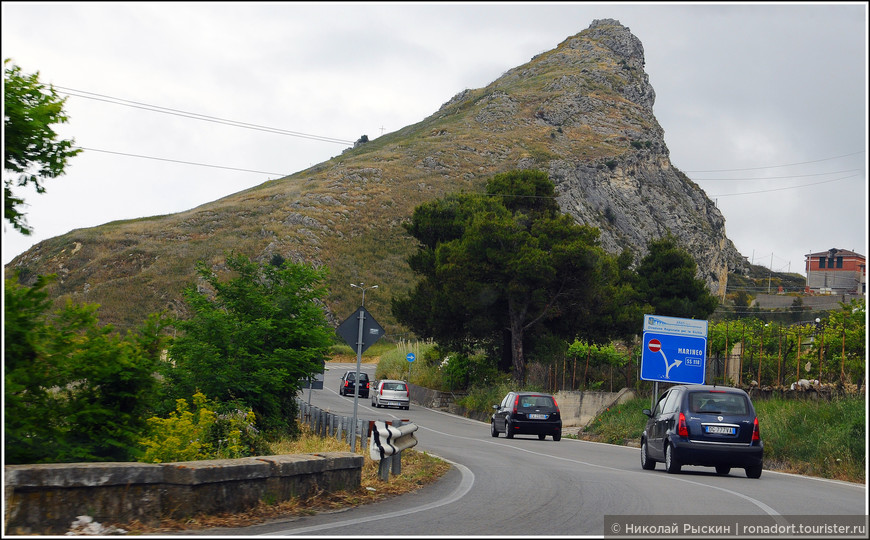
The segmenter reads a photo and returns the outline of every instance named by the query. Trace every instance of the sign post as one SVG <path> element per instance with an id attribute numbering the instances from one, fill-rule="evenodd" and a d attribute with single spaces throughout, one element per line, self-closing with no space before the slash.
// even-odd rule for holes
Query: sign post
<path id="1" fill-rule="evenodd" d="M 355 452 L 356 442 L 356 433 L 360 380 L 360 372 L 361 356 L 363 352 L 383 335 L 384 330 L 362 305 L 357 311 L 346 319 L 337 329 L 337 333 L 351 346 L 356 346 L 357 353 L 354 400 L 354 407 L 353 422 L 351 428 L 351 441 L 352 451 Z"/>
<path id="2" fill-rule="evenodd" d="M 406 356 L 407 361 L 409 362 L 409 367 L 408 382 L 410 385 L 411 379 L 411 366 L 415 359 L 415 355 L 413 352 L 409 352 Z"/>

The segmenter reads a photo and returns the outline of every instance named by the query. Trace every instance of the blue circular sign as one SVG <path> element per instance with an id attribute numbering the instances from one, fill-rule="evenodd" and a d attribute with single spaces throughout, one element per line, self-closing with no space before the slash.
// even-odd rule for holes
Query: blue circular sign
<path id="1" fill-rule="evenodd" d="M 407 361 L 412 362 L 415 360 L 415 354 L 413 353 L 408 353 L 406 357 Z"/>

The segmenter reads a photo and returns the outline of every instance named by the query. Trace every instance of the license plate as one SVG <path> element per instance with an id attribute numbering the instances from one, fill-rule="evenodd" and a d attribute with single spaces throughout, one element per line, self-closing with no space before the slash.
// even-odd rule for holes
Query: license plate
<path id="1" fill-rule="evenodd" d="M 528 415 L 529 418 L 535 420 L 546 420 L 549 416 L 546 414 L 532 413 Z"/>
<path id="2" fill-rule="evenodd" d="M 734 427 L 718 426 L 705 426 L 705 432 L 711 434 L 717 434 L 734 435 L 736 431 Z"/>
<path id="3" fill-rule="evenodd" d="M 388 400 L 387 405 L 394 406 L 398 406 L 400 405 L 399 402 L 393 401 L 389 401 Z"/>

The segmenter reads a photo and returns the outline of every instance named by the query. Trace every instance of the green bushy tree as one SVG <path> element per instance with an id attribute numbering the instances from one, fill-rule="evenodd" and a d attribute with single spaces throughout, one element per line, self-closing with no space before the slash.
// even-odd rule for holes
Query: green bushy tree
<path id="1" fill-rule="evenodd" d="M 5 280 L 4 419 L 6 463 L 125 461 L 134 460 L 138 451 L 138 441 L 146 430 L 146 418 L 151 409 L 158 391 L 157 371 L 163 342 L 162 329 L 165 322 L 160 315 L 152 315 L 138 331 L 121 336 L 110 325 L 100 326 L 96 313 L 98 305 L 69 303 L 55 313 L 49 313 L 50 303 L 46 289 L 55 276 L 40 276 L 33 287 L 20 286 L 14 278 Z"/>
<path id="2" fill-rule="evenodd" d="M 710 293 L 704 281 L 696 278 L 697 264 L 688 251 L 678 245 L 676 238 L 669 234 L 664 237 L 648 242 L 648 253 L 642 260 L 637 269 L 638 281 L 638 289 L 645 301 L 653 307 L 655 314 L 682 318 L 707 319 L 715 310 L 718 305 L 718 299 Z"/>
<path id="3" fill-rule="evenodd" d="M 510 361 L 499 365 L 506 371 L 510 366 L 517 384 L 525 381 L 526 347 L 538 327 L 547 327 L 540 335 L 555 335 L 567 338 L 582 332 L 602 338 L 609 334 L 611 328 L 597 316 L 610 306 L 608 284 L 617 276 L 617 264 L 598 245 L 598 229 L 576 224 L 570 216 L 561 213 L 554 196 L 554 185 L 543 171 L 523 170 L 496 175 L 487 182 L 486 193 L 478 195 L 453 195 L 417 207 L 405 229 L 418 240 L 418 251 L 408 258 L 409 265 L 422 279 L 406 298 L 393 298 L 392 309 L 397 319 L 419 335 L 433 338 L 446 348 L 467 354 L 482 349 L 498 351 Z"/>
<path id="4" fill-rule="evenodd" d="M 222 402 L 238 401 L 252 408 L 262 429 L 269 434 L 297 433 L 295 398 L 303 380 L 321 371 L 335 333 L 326 320 L 321 302 L 327 291 L 323 284 L 327 270 L 285 261 L 278 266 L 253 262 L 244 256 L 229 254 L 225 264 L 232 274 L 225 282 L 203 262 L 197 263 L 197 274 L 208 286 L 201 289 L 190 285 L 183 293 L 193 314 L 192 318 L 175 323 L 180 332 L 169 349 L 172 367 L 166 372 L 173 398 L 185 398 L 199 391 Z"/>
<path id="5" fill-rule="evenodd" d="M 4 59 L 4 216 L 16 230 L 26 235 L 31 234 L 32 228 L 27 225 L 25 216 L 20 209 L 25 200 L 13 191 L 13 187 L 23 188 L 31 183 L 38 193 L 45 193 L 44 180 L 62 175 L 70 158 L 82 151 L 73 147 L 74 140 L 58 140 L 57 134 L 51 126 L 55 124 L 65 123 L 69 120 L 63 109 L 66 98 L 60 98 L 52 86 L 47 87 L 39 81 L 39 74 L 23 74 L 20 67 L 10 64 L 10 59 Z"/>

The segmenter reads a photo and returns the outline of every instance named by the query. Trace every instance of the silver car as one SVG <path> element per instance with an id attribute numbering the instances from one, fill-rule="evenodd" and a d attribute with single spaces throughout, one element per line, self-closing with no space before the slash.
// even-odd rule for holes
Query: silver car
<path id="1" fill-rule="evenodd" d="M 381 380 L 375 386 L 371 394 L 371 400 L 372 406 L 379 407 L 396 407 L 407 410 L 409 409 L 410 401 L 410 390 L 409 386 L 406 382 L 398 380 Z"/>

